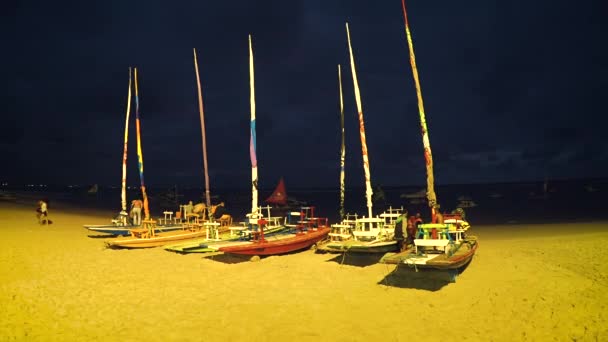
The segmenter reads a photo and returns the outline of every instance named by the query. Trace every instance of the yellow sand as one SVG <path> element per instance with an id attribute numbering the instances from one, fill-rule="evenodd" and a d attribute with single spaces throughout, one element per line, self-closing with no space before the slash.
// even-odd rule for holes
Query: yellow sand
<path id="1" fill-rule="evenodd" d="M 405 270 L 394 273 L 395 267 L 353 257 L 342 258 L 331 254 L 316 254 L 311 251 L 265 258 L 257 263 L 231 258 L 210 259 L 200 254 L 178 255 L 159 248 L 140 250 L 111 250 L 104 247 L 103 239 L 90 238 L 82 225 L 108 223 L 111 213 L 78 213 L 77 209 L 58 206 L 51 207 L 52 226 L 40 226 L 35 222 L 33 202 L 28 206 L 0 202 L 0 340 L 42 341 L 419 341 L 549 341 L 608 341 L 608 226 L 607 222 L 572 224 L 475 227 L 470 231 L 479 237 L 480 247 L 473 261 L 458 278 L 456 283 L 447 283 L 442 273 Z"/>

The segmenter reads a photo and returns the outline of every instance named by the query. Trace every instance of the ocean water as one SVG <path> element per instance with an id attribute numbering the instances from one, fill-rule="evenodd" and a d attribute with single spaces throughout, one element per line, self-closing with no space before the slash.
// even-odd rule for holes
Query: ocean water
<path id="1" fill-rule="evenodd" d="M 605 208 L 608 194 L 608 179 L 581 179 L 577 180 L 560 180 L 541 182 L 453 185 L 437 185 L 436 191 L 442 212 L 449 212 L 458 207 L 461 198 L 474 202 L 474 207 L 464 208 L 468 219 L 473 225 L 480 224 L 549 223 L 608 220 L 608 212 Z M 13 192 L 26 194 L 32 198 L 48 198 L 51 202 L 58 201 L 87 209 L 120 210 L 120 188 L 100 186 L 97 194 L 89 194 L 85 187 L 57 187 L 39 187 L 4 189 Z M 147 189 L 152 217 L 160 217 L 165 210 L 174 211 L 179 210 L 179 204 L 184 204 L 191 200 L 195 203 L 204 202 L 204 190 L 195 188 L 156 188 L 152 187 Z M 339 189 L 291 189 L 287 188 L 288 197 L 315 207 L 315 216 L 328 217 L 331 223 L 339 221 Z M 411 213 L 419 212 L 427 221 L 430 217 L 430 211 L 425 203 L 414 202 L 403 195 L 420 191 L 424 186 L 395 186 L 382 188 L 384 199 L 375 198 L 373 212 L 375 216 L 390 207 L 405 208 Z M 251 207 L 251 194 L 249 189 L 212 189 L 213 203 L 225 202 L 228 212 L 237 220 L 242 220 Z M 367 214 L 365 188 L 347 188 L 345 195 L 345 212 L 350 213 Z M 273 189 L 259 190 L 259 205 L 264 205 L 263 200 L 272 194 Z M 142 196 L 138 188 L 128 190 L 128 201 Z M 175 195 L 177 189 L 177 201 Z"/>

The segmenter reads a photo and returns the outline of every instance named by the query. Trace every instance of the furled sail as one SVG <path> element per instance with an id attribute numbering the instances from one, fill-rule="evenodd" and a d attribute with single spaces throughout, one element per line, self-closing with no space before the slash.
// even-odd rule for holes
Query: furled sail
<path id="1" fill-rule="evenodd" d="M 346 27 L 349 51 L 350 55 L 350 61 L 352 74 L 357 108 L 360 127 L 360 135 L 362 150 L 363 163 L 365 175 L 367 205 L 368 211 L 368 217 L 372 218 L 372 198 L 373 192 L 371 184 L 371 179 L 369 163 L 369 159 L 365 131 L 364 120 L 359 88 L 357 79 L 354 56 L 352 50 L 349 30 L 348 23 L 346 23 Z"/>
<path id="2" fill-rule="evenodd" d="M 132 75 L 131 67 L 129 69 L 129 83 L 127 103 L 126 117 L 125 121 L 124 142 L 123 154 L 122 165 L 122 171 L 121 194 L 121 205 L 122 213 L 126 216 L 127 207 L 126 188 L 127 164 L 128 139 L 129 125 L 129 121 L 131 101 Z"/>
<path id="3" fill-rule="evenodd" d="M 205 192 L 206 204 L 209 209 L 211 207 L 210 190 L 208 168 L 207 152 L 206 143 L 206 136 L 204 115 L 202 91 L 197 60 L 196 49 L 193 49 L 194 57 L 194 62 L 196 75 L 198 94 L 198 98 L 200 118 L 201 129 L 202 137 L 202 142 L 203 158 L 204 166 L 205 188 Z"/>
<path id="4" fill-rule="evenodd" d="M 144 214 L 145 219 L 148 220 L 150 219 L 149 205 L 146 190 L 144 179 L 143 153 L 142 149 L 141 128 L 139 109 L 138 87 L 137 76 L 137 68 L 134 68 L 134 78 L 135 92 L 136 114 L 136 121 L 137 143 L 138 166 L 140 177 L 141 188 L 143 200 Z"/>
<path id="5" fill-rule="evenodd" d="M 405 26 L 405 31 L 408 43 L 410 57 L 410 61 L 417 95 L 421 129 L 426 166 L 427 180 L 427 193 L 428 205 L 431 206 L 433 217 L 435 213 L 437 202 L 434 186 L 434 178 L 432 152 L 431 149 L 424 108 L 417 68 L 412 38 L 406 11 L 405 0 L 402 0 L 402 4 Z"/>

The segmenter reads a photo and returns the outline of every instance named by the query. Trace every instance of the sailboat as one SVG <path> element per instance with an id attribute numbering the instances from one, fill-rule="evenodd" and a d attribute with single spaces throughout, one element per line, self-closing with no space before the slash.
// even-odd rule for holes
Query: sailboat
<path id="1" fill-rule="evenodd" d="M 386 212 L 376 217 L 372 217 L 372 198 L 373 192 L 371 184 L 371 179 L 364 123 L 363 113 L 353 53 L 351 43 L 348 23 L 346 23 L 346 30 L 350 57 L 351 71 L 355 93 L 355 97 L 358 113 L 364 172 L 365 176 L 366 194 L 368 213 L 367 217 L 359 217 L 354 220 L 354 227 L 352 220 L 345 221 L 333 226 L 334 230 L 330 236 L 330 240 L 320 245 L 318 249 L 323 251 L 343 253 L 348 252 L 371 253 L 383 253 L 398 250 L 397 242 L 394 238 L 394 229 L 396 221 L 403 211 L 402 208 L 393 209 L 392 207 Z M 342 89 L 340 84 L 340 93 L 341 111 L 342 109 Z M 339 68 L 339 77 L 341 85 L 341 73 Z M 341 160 L 341 169 L 343 164 Z"/>
<path id="2" fill-rule="evenodd" d="M 98 184 L 94 184 L 88 189 L 87 194 L 92 195 L 97 195 L 98 191 Z"/>
<path id="3" fill-rule="evenodd" d="M 458 274 L 458 269 L 470 262 L 478 247 L 478 243 L 476 237 L 465 235 L 470 226 L 463 216 L 462 211 L 458 214 L 445 214 L 441 215 L 438 213 L 439 207 L 434 188 L 433 162 L 421 91 L 415 59 L 414 49 L 405 6 L 405 0 L 401 0 L 405 25 L 405 31 L 408 43 L 412 71 L 417 94 L 423 145 L 426 164 L 427 182 L 427 199 L 431 211 L 432 223 L 418 225 L 418 231 L 411 246 L 406 246 L 405 250 L 392 255 L 386 255 L 381 259 L 381 263 L 396 264 L 405 264 L 420 268 L 449 269 L 453 281 Z"/>
<path id="4" fill-rule="evenodd" d="M 314 208 L 311 208 L 309 217 L 303 210 L 299 212 L 300 219 L 294 226 L 294 232 L 277 233 L 271 236 L 265 235 L 264 227 L 267 223 L 266 219 L 257 213 L 257 186 L 258 182 L 257 175 L 257 163 L 255 133 L 255 98 L 253 52 L 251 34 L 249 37 L 249 49 L 251 116 L 250 155 L 252 167 L 252 212 L 250 216 L 250 223 L 258 225 L 257 233 L 254 233 L 251 242 L 229 245 L 224 245 L 218 249 L 220 251 L 229 254 L 261 256 L 259 255 L 271 255 L 282 254 L 304 249 L 309 248 L 325 238 L 330 230 L 327 224 L 327 218 L 320 218 L 314 217 Z"/>
<path id="5" fill-rule="evenodd" d="M 149 210 L 149 206 L 143 174 L 143 157 L 141 137 L 141 126 L 139 114 L 139 105 L 137 75 L 137 70 L 135 67 L 134 74 L 134 79 L 136 106 L 137 149 L 138 155 L 138 162 L 143 200 L 144 219 L 141 228 L 132 228 L 129 230 L 130 236 L 111 239 L 105 241 L 106 246 L 112 248 L 144 248 L 161 246 L 172 242 L 185 240 L 199 237 L 209 234 L 209 226 L 205 230 L 199 221 L 177 226 L 170 230 L 164 230 L 158 226 L 156 221 L 151 219 Z"/>
<path id="6" fill-rule="evenodd" d="M 128 140 L 129 124 L 129 120 L 131 108 L 132 74 L 131 68 L 129 68 L 129 84 L 124 136 L 124 143 L 122 163 L 121 202 L 121 210 L 117 217 L 111 221 L 111 224 L 91 225 L 84 225 L 85 229 L 98 233 L 120 236 L 130 235 L 130 229 L 139 227 L 131 223 L 127 212 L 126 183 Z M 154 229 L 158 232 L 176 230 L 181 228 L 181 225 L 171 224 L 166 225 L 159 225 Z M 98 185 L 94 184 L 92 188 L 88 190 L 88 194 L 97 194 L 98 189 Z M 141 145 L 139 131 L 138 132 L 138 151 L 141 152 Z M 140 171 L 140 178 L 143 186 L 143 167 Z M 142 187 L 143 194 L 145 197 L 145 187 Z M 138 112 L 138 100 L 136 96 L 137 107 Z M 139 130 L 139 117 L 137 124 Z"/>
<path id="7" fill-rule="evenodd" d="M 278 183 L 273 192 L 265 201 L 268 204 L 277 206 L 282 209 L 297 208 L 301 207 L 306 205 L 306 202 L 303 202 L 296 199 L 288 196 L 286 189 L 285 182 L 283 177 L 281 177 Z"/>
<path id="8" fill-rule="evenodd" d="M 265 201 L 266 203 L 281 206 L 287 206 L 288 202 L 288 198 L 285 185 L 284 179 L 281 177 L 278 184 L 273 192 Z"/>
<path id="9" fill-rule="evenodd" d="M 251 162 L 252 205 L 250 213 L 246 214 L 246 221 L 239 224 L 227 227 L 220 233 L 218 224 L 208 223 L 214 225 L 214 232 L 211 236 L 207 235 L 203 238 L 189 241 L 184 243 L 173 244 L 163 247 L 167 250 L 182 253 L 199 253 L 216 252 L 221 247 L 247 243 L 255 233 L 264 231 L 267 234 L 273 234 L 286 228 L 280 217 L 271 216 L 271 207 L 269 206 L 263 208 L 258 206 L 258 183 L 256 145 L 256 134 L 255 101 L 253 91 L 253 56 L 250 57 L 251 89 L 252 87 L 251 102 L 250 141 L 249 151 Z M 264 219 L 265 223 L 262 228 L 257 220 Z M 265 216 L 264 209 L 268 210 Z M 251 40 L 250 42 L 250 54 L 251 52 Z"/>

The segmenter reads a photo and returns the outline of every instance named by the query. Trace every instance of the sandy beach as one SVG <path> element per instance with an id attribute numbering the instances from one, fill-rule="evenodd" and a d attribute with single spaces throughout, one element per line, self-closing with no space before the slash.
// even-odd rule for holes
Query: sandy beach
<path id="1" fill-rule="evenodd" d="M 3 236 L 0 257 L 0 341 L 19 341 L 407 341 L 423 339 L 427 341 L 608 341 L 608 222 L 529 225 L 474 226 L 471 233 L 478 236 L 480 245 L 477 255 L 453 284 L 439 272 L 427 272 L 375 263 L 373 259 L 315 253 L 311 251 L 264 258 L 257 262 L 222 256 L 180 255 L 158 248 L 139 250 L 111 250 L 104 247 L 103 238 L 91 238 L 82 225 L 108 223 L 113 212 L 81 212 L 76 208 L 54 204 L 50 211 L 53 224 L 40 227 L 35 218 L 35 203 L 0 202 L 0 230 Z"/>

